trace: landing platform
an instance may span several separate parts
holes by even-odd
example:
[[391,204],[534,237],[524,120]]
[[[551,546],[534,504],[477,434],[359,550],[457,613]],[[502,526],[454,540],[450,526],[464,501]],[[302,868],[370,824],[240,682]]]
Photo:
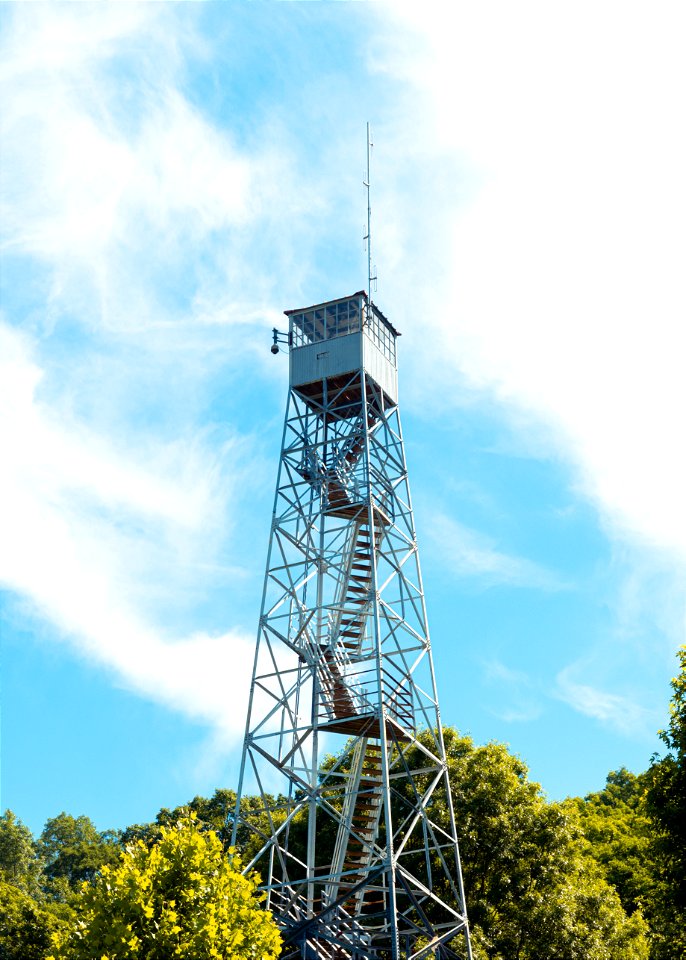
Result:
[[[326,396],[326,412],[335,417],[345,419],[359,416],[362,406],[362,398],[361,377],[353,371],[296,385],[293,389],[311,408],[324,410],[324,400]],[[379,388],[367,383],[366,391],[368,410],[379,417],[383,412],[379,406]],[[384,404],[385,409],[394,407],[397,403],[383,390]]]
[[[323,515],[351,519],[362,520],[366,519],[368,508],[368,503],[361,501],[354,503],[347,502],[331,505],[322,511]],[[389,526],[392,521],[386,512],[379,506],[375,503],[374,508],[375,523],[379,526]]]
[[[374,739],[379,739],[381,734],[381,726],[379,718],[374,714],[368,715],[357,715],[347,718],[338,718],[328,722],[319,724],[318,729],[330,732],[340,733],[347,736],[362,736]],[[406,742],[411,741],[411,735],[396,721],[387,716],[385,725],[386,737],[391,740]]]

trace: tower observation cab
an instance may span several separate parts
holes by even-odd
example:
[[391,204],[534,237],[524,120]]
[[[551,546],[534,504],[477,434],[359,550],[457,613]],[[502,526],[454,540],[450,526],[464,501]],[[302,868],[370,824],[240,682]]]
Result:
[[457,840],[398,405],[397,330],[362,290],[350,296],[288,312],[289,389],[232,836],[246,854],[246,870],[258,869],[267,905],[281,927],[284,960],[414,960],[433,957],[472,960]]
[[400,334],[374,304],[370,302],[365,292],[361,291],[349,297],[298,310],[284,311],[289,318],[290,368],[290,384],[303,398],[320,404],[326,397],[338,397],[342,409],[352,410],[353,394],[361,388],[357,378],[354,387],[350,382],[351,375],[362,371],[382,390],[386,406],[397,404],[397,376],[396,339]]

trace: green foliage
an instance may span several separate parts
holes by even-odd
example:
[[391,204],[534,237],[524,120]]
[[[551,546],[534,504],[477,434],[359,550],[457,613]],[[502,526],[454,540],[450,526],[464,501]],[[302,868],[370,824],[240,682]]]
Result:
[[[220,840],[224,850],[228,850],[231,841],[236,800],[235,790],[217,789],[211,798],[196,797],[186,805],[170,809],[162,808],[152,823],[134,825],[125,829],[120,835],[120,846],[125,847],[138,839],[150,845],[159,839],[161,826],[170,826],[186,818],[189,811],[196,815],[199,829],[213,831]],[[237,834],[236,847],[245,863],[250,863],[263,844],[263,837],[269,836],[271,829],[270,821],[278,826],[286,816],[279,803],[286,798],[267,797],[269,815],[261,797],[247,795],[242,797],[241,806],[243,814],[250,822],[254,829],[249,829],[243,819]],[[306,821],[296,819],[292,827],[291,842],[297,843],[296,833],[304,839],[306,835]],[[257,863],[257,870],[266,868],[266,863]]]
[[616,889],[625,910],[631,915],[639,908],[648,913],[654,896],[655,879],[653,827],[646,810],[645,797],[648,786],[647,774],[638,776],[625,769],[609,773],[604,790],[570,801],[578,814],[583,832],[590,845],[590,853],[603,870],[605,877]]
[[[240,825],[237,834],[236,846],[246,862],[251,862],[264,844],[263,838],[271,834],[272,825],[277,829],[285,819],[287,806],[285,798],[268,795],[265,797],[270,813],[261,798],[257,796],[245,796],[241,798],[241,811],[243,816],[248,819],[257,833],[248,830],[244,823]],[[289,834],[289,839],[294,853],[298,847],[298,836],[300,839],[300,849],[303,854],[305,849],[306,817],[300,816],[292,821]],[[264,870],[267,866],[267,857],[257,863],[257,870]]]
[[[470,739],[447,727],[444,734],[453,794],[470,920],[473,931],[476,957],[487,960],[647,960],[646,925],[639,911],[628,918],[613,887],[609,885],[589,854],[577,815],[568,805],[546,802],[538,785],[528,780],[528,768],[501,743],[475,747]],[[440,825],[448,813],[440,809],[431,812]]]
[[42,862],[37,851],[37,847],[30,830],[8,809],[0,818],[0,960],[43,960],[51,942],[51,934],[63,927],[69,915],[69,907],[55,903],[44,891],[45,879],[42,870]]
[[14,884],[27,885],[32,885],[40,871],[40,866],[37,860],[35,845],[31,832],[15,815],[11,810],[7,810],[0,818],[0,876]]
[[100,833],[90,819],[86,816],[74,817],[63,812],[47,821],[38,842],[38,851],[43,860],[45,876],[50,880],[57,882],[56,887],[60,887],[59,880],[65,881],[72,889],[85,880],[92,880],[105,864],[115,863],[120,855],[115,835],[108,833]]
[[65,921],[60,919],[50,907],[40,903],[24,890],[4,879],[0,879],[0,960],[44,960],[51,944],[51,937],[65,926]]
[[120,844],[124,847],[137,840],[142,840],[149,844],[159,839],[161,826],[169,827],[188,817],[189,810],[197,816],[198,826],[202,829],[213,830],[219,838],[225,850],[229,847],[231,830],[229,819],[235,808],[236,795],[233,790],[217,789],[211,799],[197,796],[187,804],[172,809],[161,808],[153,823],[131,825],[120,834]]
[[191,960],[248,960],[277,960],[281,942],[279,933],[270,915],[260,908],[256,894],[256,878],[241,875],[238,856],[231,861],[223,854],[221,842],[213,831],[201,831],[194,813],[170,825],[159,827],[159,838],[150,846],[140,839],[128,847],[117,866],[105,866],[93,882],[83,884],[77,910],[78,920],[69,933],[56,935],[53,960],[169,960],[176,957]]
[[686,845],[686,647],[682,647],[677,654],[681,671],[672,681],[672,694],[669,726],[659,733],[669,752],[662,758],[654,757],[649,772],[649,787],[647,793],[647,810],[652,820],[656,836],[656,883],[652,908],[651,925],[654,930],[650,956],[656,960],[686,960]]
[[569,801],[577,809],[585,835],[590,842],[589,851],[618,892],[624,906],[629,913],[640,907],[649,924],[650,960],[686,960],[686,781],[686,647],[679,651],[680,673],[672,682],[673,696],[671,701],[669,727],[660,734],[669,751],[663,758],[654,757],[650,769],[637,777],[624,769],[609,775],[605,789],[582,800]]
[[651,786],[648,792],[648,805],[650,813],[660,832],[662,851],[665,863],[665,870],[672,884],[674,901],[686,910],[686,646],[679,650],[680,674],[672,680],[673,693],[670,705],[670,721],[667,729],[659,733],[669,752],[660,760],[653,758]]

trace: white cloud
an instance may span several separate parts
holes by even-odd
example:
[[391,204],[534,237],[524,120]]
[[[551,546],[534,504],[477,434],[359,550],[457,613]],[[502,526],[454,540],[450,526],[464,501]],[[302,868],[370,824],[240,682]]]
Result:
[[[236,493],[253,455],[250,441],[228,422],[210,434],[194,421],[193,406],[219,356],[228,372],[242,354],[254,352],[254,337],[228,338],[222,326],[276,323],[268,295],[280,257],[288,261],[292,278],[303,268],[291,248],[306,225],[284,229],[285,218],[306,204],[304,192],[293,187],[294,165],[280,138],[251,135],[252,148],[237,145],[228,128],[215,123],[185,94],[185,55],[202,52],[191,11],[166,5],[44,6],[38,14],[15,7],[5,20],[0,59],[0,86],[5,92],[0,134],[3,160],[0,173],[3,267],[13,279],[11,326],[0,323],[0,526],[0,584],[25,600],[80,653],[113,673],[122,684],[213,727],[213,754],[243,734],[254,639],[233,626],[218,634],[174,626],[174,613],[202,625],[193,605],[209,605],[207,583],[226,582],[243,571],[226,565]],[[167,405],[162,420],[178,407],[182,421],[150,428],[151,403]],[[173,387],[168,399],[149,385],[167,374]]]
[[484,671],[487,683],[496,688],[498,696],[497,706],[491,706],[491,713],[508,723],[521,723],[530,722],[539,718],[544,710],[533,679],[523,671],[510,668],[496,658],[488,661],[484,664]]
[[485,534],[470,528],[443,513],[435,512],[427,518],[425,529],[435,551],[440,554],[441,560],[455,577],[479,577],[489,584],[504,584],[512,586],[552,590],[564,589],[566,585],[555,573],[528,559],[509,554],[498,549],[492,538]]
[[556,696],[576,711],[614,729],[625,736],[639,736],[643,738],[652,738],[658,721],[656,713],[646,708],[630,695],[613,693],[576,679],[577,674],[584,671],[583,665],[576,664],[563,669],[556,678]]
[[42,373],[31,357],[29,339],[0,324],[0,448],[4,454],[0,482],[0,583],[31,602],[39,614],[59,629],[72,645],[94,662],[114,671],[120,683],[215,727],[224,738],[236,740],[243,732],[253,640],[236,630],[215,637],[202,632],[181,638],[147,620],[141,611],[141,594],[156,590],[172,594],[188,571],[179,568],[169,584],[158,582],[168,572],[159,555],[172,549],[175,564],[203,565],[213,557],[216,526],[231,490],[215,489],[208,459],[189,456],[189,449],[171,451],[164,471],[157,462],[139,462],[115,450],[87,428],[61,424],[58,409],[47,410],[34,395]]
[[198,45],[192,15],[164,5],[116,5],[96,9],[42,8],[40,18],[15,9],[1,51],[0,84],[6,99],[1,131],[3,161],[0,182],[3,242],[6,254],[40,261],[49,287],[47,317],[75,319],[91,327],[138,333],[171,323],[246,318],[268,302],[275,265],[285,258],[293,275],[300,266],[288,244],[306,231],[290,218],[297,211],[306,219],[305,191],[298,189],[294,160],[277,135],[253,138],[253,148],[239,147],[228,128],[215,123],[184,93],[184,53]]
[[531,2],[522,4],[452,5],[429,16],[414,4],[390,4],[386,9],[396,24],[381,61],[385,70],[406,85],[402,128],[391,123],[394,151],[406,148],[419,167],[437,172],[433,181],[419,177],[410,204],[396,195],[395,217],[413,222],[412,245],[422,251],[413,269],[409,236],[397,278],[387,278],[386,286],[400,290],[399,300],[415,303],[405,287],[422,290],[422,341],[441,345],[447,375],[456,368],[475,387],[494,392],[504,404],[548,426],[547,444],[575,464],[580,487],[596,503],[614,533],[664,548],[683,563],[686,559],[686,451],[682,439],[686,400],[683,263],[686,259],[686,180],[686,132],[679,122],[686,71],[680,43],[686,16],[681,4],[664,4],[653,16],[637,5],[577,4],[569,8]]

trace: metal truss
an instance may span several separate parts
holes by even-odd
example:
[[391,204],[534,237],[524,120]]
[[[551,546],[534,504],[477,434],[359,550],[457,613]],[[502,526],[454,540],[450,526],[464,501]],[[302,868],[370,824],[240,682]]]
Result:
[[[472,957],[459,858],[398,406],[362,371],[289,390],[233,835],[248,836],[254,854],[245,868],[259,870],[268,908],[273,911],[284,935],[284,958],[367,958]],[[249,793],[253,796],[249,814],[240,798]]]

